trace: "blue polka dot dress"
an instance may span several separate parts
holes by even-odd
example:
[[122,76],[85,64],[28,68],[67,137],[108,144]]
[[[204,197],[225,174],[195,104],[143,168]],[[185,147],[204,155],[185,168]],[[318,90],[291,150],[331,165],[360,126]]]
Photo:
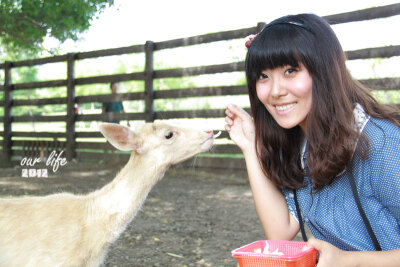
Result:
[[[353,174],[362,206],[377,238],[383,250],[390,250],[400,248],[400,129],[389,121],[370,117],[359,107],[354,111],[359,128],[369,138],[369,153],[367,159],[361,160],[356,154],[353,159]],[[350,185],[348,172],[344,171],[336,177],[332,184],[325,186],[323,190],[317,193],[312,193],[312,182],[307,176],[304,182],[306,186],[296,191],[302,216],[314,236],[319,239],[324,240],[341,249],[352,251],[356,250],[369,251],[375,250],[374,246],[358,210]],[[292,190],[283,190],[291,214],[298,220]]]

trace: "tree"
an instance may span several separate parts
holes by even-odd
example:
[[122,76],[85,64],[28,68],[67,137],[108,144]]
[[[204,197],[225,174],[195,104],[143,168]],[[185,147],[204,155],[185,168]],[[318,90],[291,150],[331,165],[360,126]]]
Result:
[[0,0],[0,45],[4,53],[8,53],[12,54],[14,58],[19,54],[36,53],[42,50],[42,44],[46,36],[55,38],[62,43],[68,39],[77,40],[79,34],[83,32],[89,28],[93,18],[103,11],[105,8],[114,4],[114,0],[11,0]]

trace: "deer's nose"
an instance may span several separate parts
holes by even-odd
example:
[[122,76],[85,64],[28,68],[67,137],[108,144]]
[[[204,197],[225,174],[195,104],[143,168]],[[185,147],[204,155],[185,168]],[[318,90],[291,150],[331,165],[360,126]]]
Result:
[[213,135],[213,130],[205,130],[205,131],[208,135],[213,136],[214,134]]

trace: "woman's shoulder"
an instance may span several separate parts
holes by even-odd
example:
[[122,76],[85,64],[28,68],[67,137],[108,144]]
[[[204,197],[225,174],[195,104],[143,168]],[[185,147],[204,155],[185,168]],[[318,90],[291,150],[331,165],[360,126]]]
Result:
[[367,179],[371,187],[372,193],[376,199],[398,219],[400,218],[400,202],[397,197],[400,193],[400,128],[390,121],[371,117],[365,129],[367,133],[369,141],[369,155],[365,160],[360,162],[365,170],[365,172],[360,172],[359,177],[360,181]]
[[400,140],[400,128],[392,122],[386,119],[382,119],[374,117],[371,116],[368,121],[363,130],[363,134],[364,133],[369,137],[370,141],[371,139],[377,141],[388,138]]
[[[396,125],[388,120],[371,117],[364,129],[363,132],[367,137],[369,150],[368,155],[368,160],[366,161],[374,166],[379,166],[381,167],[380,171],[389,171],[389,169],[393,169],[393,165],[399,165],[400,161],[400,128]],[[388,170],[382,170],[382,168],[386,169]],[[396,169],[400,170],[397,166]]]

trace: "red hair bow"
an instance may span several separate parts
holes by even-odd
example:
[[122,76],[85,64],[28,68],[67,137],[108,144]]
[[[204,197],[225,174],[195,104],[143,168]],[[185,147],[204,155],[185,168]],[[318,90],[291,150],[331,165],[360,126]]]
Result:
[[255,37],[256,39],[257,34],[253,34],[248,36],[247,35],[245,45],[248,49],[249,48],[251,44],[254,39]]

